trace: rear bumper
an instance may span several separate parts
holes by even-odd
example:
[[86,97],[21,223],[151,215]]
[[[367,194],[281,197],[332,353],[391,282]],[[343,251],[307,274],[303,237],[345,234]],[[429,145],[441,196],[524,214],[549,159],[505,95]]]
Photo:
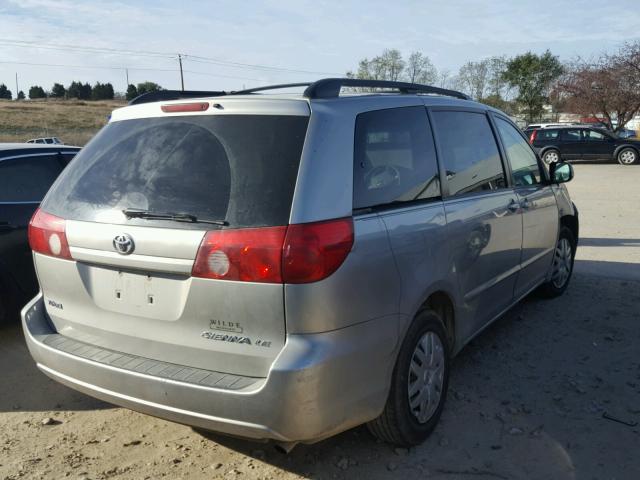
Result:
[[214,388],[128,370],[96,361],[56,348],[47,339],[56,334],[48,321],[43,300],[40,294],[22,309],[23,327],[28,348],[38,367],[50,377],[74,389],[109,402],[172,421],[232,435],[256,439],[272,439],[284,442],[313,442],[373,419],[380,414],[385,403],[397,344],[397,320],[387,317],[327,333],[307,335],[289,335],[285,346],[278,356],[266,378],[247,382],[247,387],[236,389]]

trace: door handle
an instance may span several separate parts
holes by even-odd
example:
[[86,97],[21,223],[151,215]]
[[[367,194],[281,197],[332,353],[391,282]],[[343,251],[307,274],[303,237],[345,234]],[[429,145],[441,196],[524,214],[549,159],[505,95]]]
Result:
[[512,199],[511,200],[507,208],[508,208],[508,210],[512,212],[516,212],[520,209],[520,205],[516,200]]
[[0,221],[0,230],[10,230],[14,229],[14,227],[11,223],[2,221]]

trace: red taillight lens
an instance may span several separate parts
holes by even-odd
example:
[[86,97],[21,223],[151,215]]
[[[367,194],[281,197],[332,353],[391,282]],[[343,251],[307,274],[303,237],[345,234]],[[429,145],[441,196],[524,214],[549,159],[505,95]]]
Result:
[[530,136],[529,140],[530,144],[533,144],[537,136],[537,130],[533,130]]
[[166,113],[187,112],[191,112],[206,111],[209,107],[209,102],[194,102],[192,103],[170,104],[160,106],[161,110]]
[[353,222],[351,218],[345,218],[331,221],[303,224],[295,224],[288,227],[283,249],[283,283],[308,283],[321,280],[334,273],[344,261],[353,246]]
[[268,283],[282,283],[281,266],[282,247],[287,227],[269,227],[232,230],[211,231],[206,234],[199,249],[192,271],[192,275],[198,277]]
[[216,279],[269,283],[309,283],[321,280],[332,274],[344,261],[353,246],[353,223],[351,218],[305,224],[296,224],[285,227],[274,227],[211,231],[205,235],[196,257],[192,271],[192,276]]
[[65,231],[65,219],[49,214],[39,209],[34,214],[29,224],[28,234],[29,244],[32,250],[39,253],[50,256],[67,259],[72,259]]

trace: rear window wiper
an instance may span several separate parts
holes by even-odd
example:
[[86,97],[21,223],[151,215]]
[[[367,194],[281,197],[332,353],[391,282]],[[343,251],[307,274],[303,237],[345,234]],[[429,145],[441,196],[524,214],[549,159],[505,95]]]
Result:
[[191,214],[185,213],[159,212],[154,212],[149,210],[133,209],[129,208],[122,211],[127,218],[140,218],[145,219],[168,220],[180,222],[210,224],[222,226],[226,226],[230,224],[224,220],[216,220],[200,219],[196,216]]

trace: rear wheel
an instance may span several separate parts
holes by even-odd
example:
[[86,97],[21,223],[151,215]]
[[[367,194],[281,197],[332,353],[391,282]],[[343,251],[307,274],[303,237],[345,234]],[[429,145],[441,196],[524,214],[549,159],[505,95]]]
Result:
[[552,268],[551,279],[541,286],[541,293],[548,297],[556,297],[564,293],[569,283],[573,269],[576,246],[576,242],[570,229],[566,227],[562,227],[554,253],[554,258]]
[[630,165],[635,164],[638,160],[638,152],[632,148],[624,148],[618,153],[617,158],[618,162],[623,165]]
[[542,158],[544,163],[549,166],[552,163],[558,162],[560,159],[560,155],[558,151],[554,149],[550,149],[550,150],[545,151]]
[[425,440],[435,427],[441,415],[447,394],[449,374],[449,350],[443,323],[438,314],[433,311],[425,309],[418,313],[408,330],[397,359],[393,374],[390,392],[383,412],[379,417],[368,424],[370,431],[381,440],[397,445],[406,447],[419,444]]

